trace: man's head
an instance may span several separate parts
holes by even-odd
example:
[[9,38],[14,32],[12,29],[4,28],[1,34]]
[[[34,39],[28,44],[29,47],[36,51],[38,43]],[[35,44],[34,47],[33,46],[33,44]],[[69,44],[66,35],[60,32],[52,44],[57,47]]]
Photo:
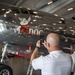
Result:
[[54,33],[49,33],[51,34],[48,34],[46,39],[47,45],[48,50],[53,51],[59,49],[60,43],[60,38],[58,34]]

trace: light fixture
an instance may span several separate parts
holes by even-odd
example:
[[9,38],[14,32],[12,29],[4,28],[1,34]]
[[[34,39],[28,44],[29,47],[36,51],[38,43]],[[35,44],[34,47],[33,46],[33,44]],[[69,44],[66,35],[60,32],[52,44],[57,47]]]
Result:
[[49,30],[49,28],[46,28],[46,30]]
[[47,5],[49,5],[54,2],[51,1],[47,3],[49,4]]
[[16,15],[18,14],[14,13],[15,16],[18,16]]
[[61,20],[64,20],[64,18],[61,18]]
[[5,14],[2,16],[7,17],[7,15]]
[[72,29],[72,27],[68,27],[71,29]]
[[5,9],[2,9],[3,12]]
[[43,26],[47,26],[47,24],[42,24]]
[[73,8],[69,8],[68,11],[74,10],[73,9]]
[[40,16],[36,15],[37,16],[33,16],[37,18]]
[[42,18],[40,16],[36,15],[36,16],[33,17],[37,18]]
[[59,29],[64,29],[61,27],[59,27]]
[[60,31],[58,29],[55,31]]
[[35,22],[37,20],[32,20]]
[[53,23],[53,25],[56,25],[56,23]]
[[64,24],[65,24],[65,20],[62,20],[62,19],[58,22]]
[[10,8],[7,12],[6,10],[6,14],[10,13],[12,10]]
[[65,41],[66,42],[68,42],[67,38]]
[[16,22],[15,21],[15,23],[16,23]]
[[29,22],[32,24],[33,24],[33,22]]
[[67,30],[62,30],[65,31]]
[[14,20],[11,21],[14,22]]
[[72,35],[75,35],[73,32]]
[[32,9],[28,8],[26,9],[30,10]]
[[69,30],[73,32],[75,30]]
[[6,14],[10,13],[11,12],[7,11]]
[[39,26],[34,26],[37,28]]
[[62,21],[59,21],[59,23],[62,23]]
[[37,14],[37,12],[35,11],[32,13]]
[[22,8],[22,6],[18,7],[21,8]]
[[53,29],[55,29],[54,27]]
[[56,14],[54,14],[54,16],[59,16]]

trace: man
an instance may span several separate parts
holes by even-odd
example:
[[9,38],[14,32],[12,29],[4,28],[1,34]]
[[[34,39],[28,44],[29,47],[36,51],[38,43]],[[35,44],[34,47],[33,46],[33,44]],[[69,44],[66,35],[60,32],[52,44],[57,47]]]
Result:
[[72,75],[75,75],[75,45],[71,45],[70,47],[71,47],[72,54],[71,54],[73,61],[73,70],[72,70],[74,74]]
[[46,47],[49,52],[49,54],[45,56],[36,57],[38,56],[38,52],[40,47],[40,41],[37,41],[35,50],[34,51],[31,56],[31,59],[32,65],[35,70],[40,69],[41,69],[42,75],[70,75],[71,73],[71,64],[72,66],[71,62],[72,60],[70,55],[65,53],[61,50],[60,49],[60,38],[58,34],[54,33],[51,33],[47,35],[46,41],[44,41],[43,45]]
[[74,52],[75,46],[74,49],[72,48],[73,53],[72,53],[71,57],[72,55],[73,62],[73,67],[74,65],[73,69],[73,73],[74,73],[73,75],[75,75],[75,54],[75,50]]

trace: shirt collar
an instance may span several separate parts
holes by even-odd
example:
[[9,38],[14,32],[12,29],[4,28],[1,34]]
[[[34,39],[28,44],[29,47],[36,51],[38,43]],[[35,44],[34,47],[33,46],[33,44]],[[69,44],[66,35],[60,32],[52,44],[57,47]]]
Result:
[[59,51],[54,51],[50,52],[50,55],[57,54],[63,53],[62,52],[62,50],[57,50]]

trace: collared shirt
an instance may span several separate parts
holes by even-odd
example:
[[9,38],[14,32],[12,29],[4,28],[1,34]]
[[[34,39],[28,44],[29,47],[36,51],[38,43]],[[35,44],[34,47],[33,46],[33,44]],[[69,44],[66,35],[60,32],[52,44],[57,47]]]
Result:
[[41,69],[42,75],[70,75],[71,69],[71,63],[72,65],[71,60],[72,60],[70,55],[63,52],[64,51],[58,50],[60,51],[52,51],[49,55],[45,56],[41,56],[35,59],[33,59],[32,64],[32,65],[35,70],[40,69]]
[[72,55],[71,54],[73,61],[73,69],[74,75],[75,75],[75,50]]
[[75,62],[75,50],[72,55],[71,54],[74,64]]

